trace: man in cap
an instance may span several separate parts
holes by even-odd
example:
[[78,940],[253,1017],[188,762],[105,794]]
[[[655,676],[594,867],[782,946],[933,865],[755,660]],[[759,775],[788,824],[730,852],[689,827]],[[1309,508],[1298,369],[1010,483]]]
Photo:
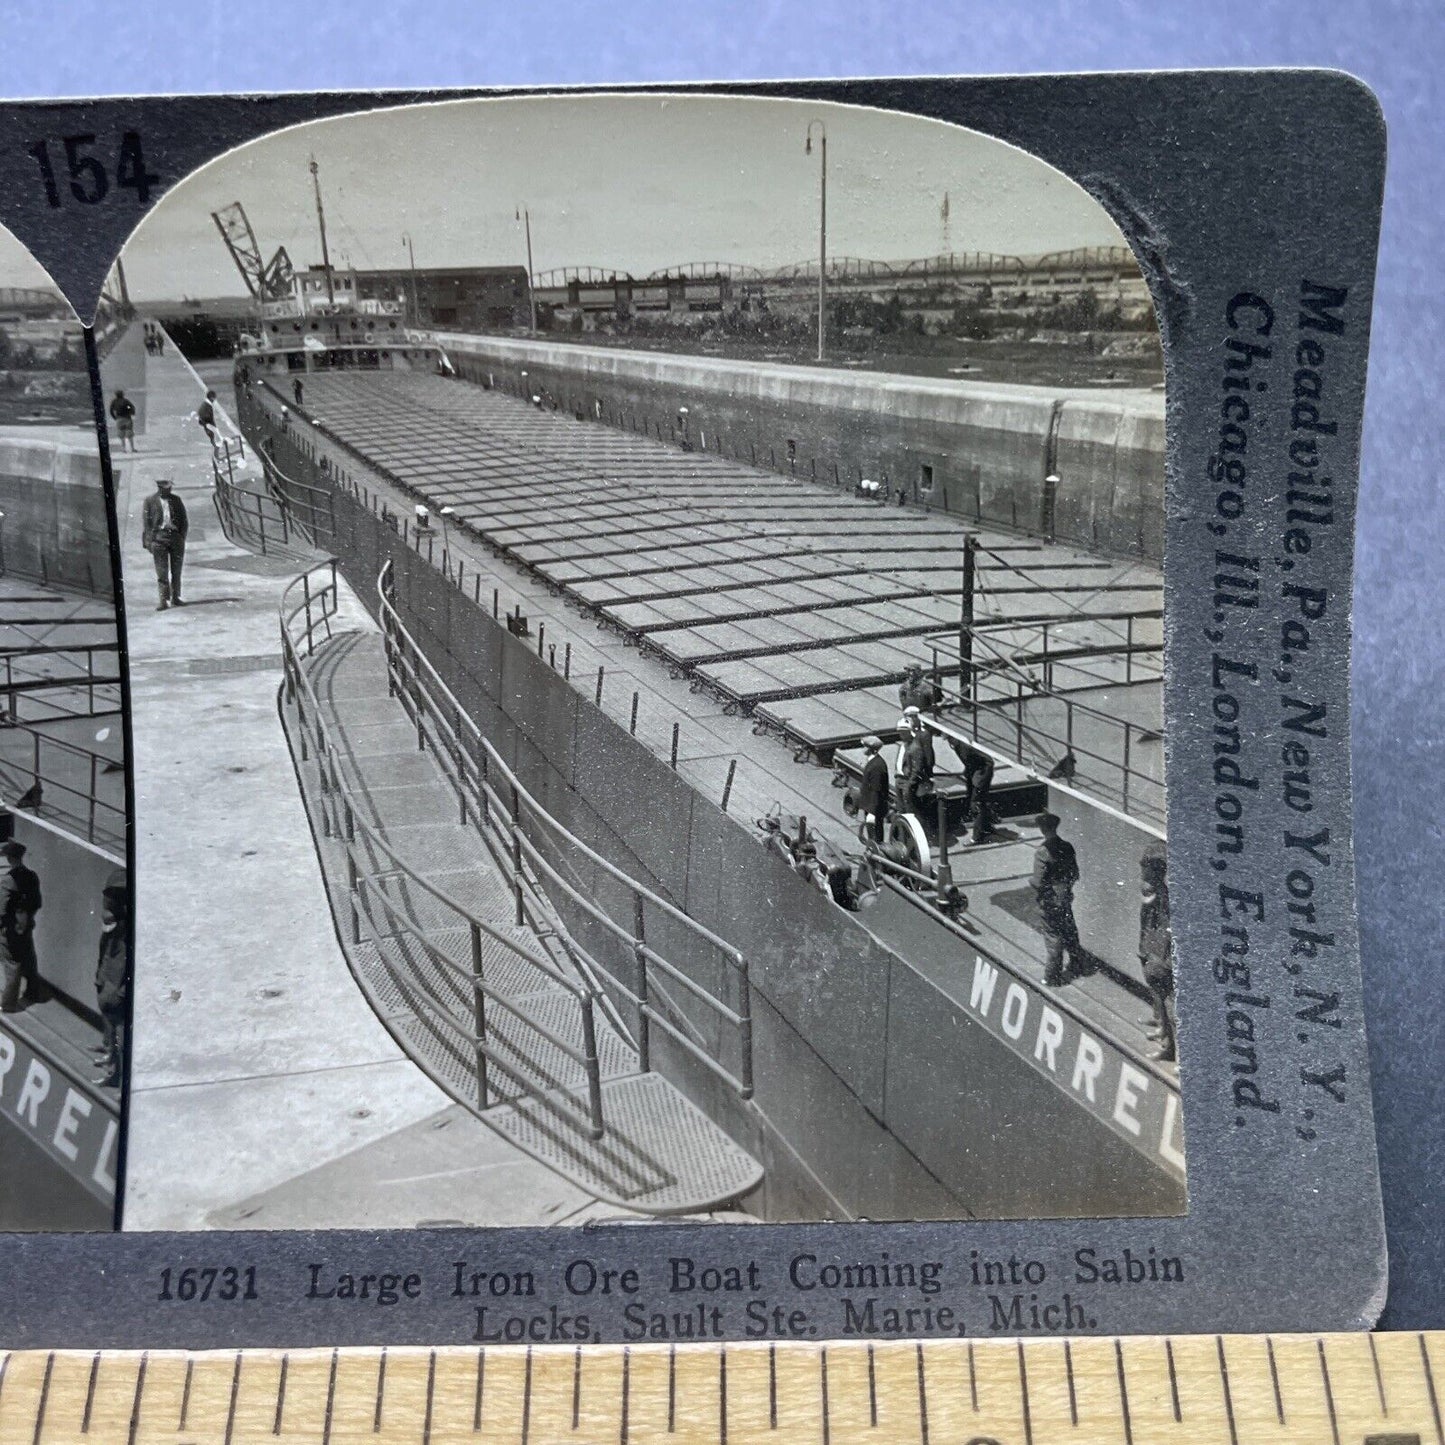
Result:
[[980,843],[995,831],[990,801],[995,765],[991,757],[977,748],[965,745],[961,753],[966,785],[964,804],[965,816],[972,816],[973,824],[971,838],[974,843]]
[[[1073,889],[1080,875],[1074,846],[1059,836],[1060,817],[1046,811],[1035,819],[1042,840],[1036,851],[1031,880],[1042,921],[1046,944],[1045,984],[1052,988],[1061,987],[1086,969],[1073,910]],[[1066,952],[1068,957],[1068,970],[1064,966]]]
[[935,682],[925,678],[922,666],[915,663],[907,666],[905,679],[899,689],[900,707],[905,710],[912,708],[930,712],[936,710],[941,701],[941,690]]
[[37,914],[43,904],[38,876],[23,863],[26,846],[11,838],[0,845],[0,858],[4,871],[0,873],[0,1013],[19,1012],[23,984],[27,1003],[40,1003],[43,991],[39,977],[33,936]]
[[890,797],[888,765],[881,755],[882,741],[878,736],[869,734],[862,741],[865,756],[860,785],[858,804],[861,818],[860,837],[881,847]]
[[1141,857],[1141,896],[1139,954],[1145,982],[1150,991],[1154,1013],[1149,1022],[1151,1035],[1158,1039],[1159,1047],[1152,1057],[1161,1062],[1174,1062],[1177,1058],[1176,1028],[1173,1016],[1175,986],[1172,959],[1172,942],[1165,848],[1162,842],[1155,841],[1148,845]]
[[187,509],[179,496],[173,494],[171,479],[157,478],[156,492],[146,499],[143,505],[143,546],[151,553],[154,560],[159,596],[157,610],[165,610],[169,605],[182,606],[181,579],[188,525]]
[[205,398],[198,408],[196,415],[198,422],[207,436],[214,451],[218,445],[218,437],[215,406],[217,395],[215,389],[208,389]]

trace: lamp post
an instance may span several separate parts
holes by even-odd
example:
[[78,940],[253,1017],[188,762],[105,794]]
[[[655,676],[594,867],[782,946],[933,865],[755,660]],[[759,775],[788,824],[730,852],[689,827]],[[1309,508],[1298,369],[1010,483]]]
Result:
[[813,130],[816,125],[820,138],[820,218],[818,300],[818,342],[817,359],[821,364],[825,354],[827,241],[826,237],[827,143],[826,128],[822,121],[814,120],[808,124],[805,143],[805,154],[811,155]]
[[403,243],[406,247],[409,259],[412,325],[419,326],[419,302],[413,244],[411,236],[407,233],[402,236]]
[[527,261],[527,282],[531,332],[537,332],[537,317],[535,296],[533,286],[533,259],[529,209],[520,206],[515,209],[514,219],[523,222],[525,230]]

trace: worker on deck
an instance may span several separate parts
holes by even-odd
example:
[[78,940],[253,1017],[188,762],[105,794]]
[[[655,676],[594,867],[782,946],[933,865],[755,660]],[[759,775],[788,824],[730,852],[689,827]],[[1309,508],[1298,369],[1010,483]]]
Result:
[[882,741],[878,736],[869,734],[862,741],[865,756],[858,799],[858,809],[861,820],[859,834],[861,840],[880,847],[883,842],[890,797],[888,765],[881,755]]
[[942,701],[942,691],[937,682],[924,677],[924,670],[920,664],[910,664],[907,668],[904,682],[899,687],[900,707],[905,710],[914,708],[930,713],[936,711]]
[[932,737],[922,722],[920,710],[911,705],[900,720],[900,740],[902,744],[898,774],[898,812],[910,811],[921,816],[934,796],[933,778],[935,766],[935,755]]
[[1150,1034],[1160,1045],[1152,1056],[1159,1062],[1174,1062],[1177,1058],[1176,1024],[1173,1015],[1175,989],[1172,956],[1172,941],[1165,844],[1155,841],[1148,846],[1141,857],[1141,895],[1139,953],[1145,982],[1150,992],[1154,1012],[1148,1022]]
[[297,408],[301,408],[303,404],[304,390],[303,382],[300,377],[293,378],[292,388],[294,401]]
[[973,824],[971,838],[975,844],[980,843],[995,832],[991,806],[991,790],[995,769],[995,762],[988,754],[965,744],[960,754],[966,783],[964,803],[965,817],[971,817]]
[[1060,817],[1045,811],[1034,820],[1041,833],[1041,842],[1036,851],[1031,879],[1046,941],[1045,985],[1051,988],[1061,987],[1087,971],[1073,910],[1073,891],[1080,875],[1074,846],[1059,836]]
[[218,445],[218,437],[215,407],[217,395],[214,389],[209,389],[196,414],[198,423],[206,434],[214,451]]
[[0,873],[0,1013],[11,1014],[20,1010],[23,985],[26,1004],[40,1003],[47,996],[39,976],[34,940],[35,919],[43,903],[38,875],[24,864],[26,846],[13,838],[0,845],[3,869]]

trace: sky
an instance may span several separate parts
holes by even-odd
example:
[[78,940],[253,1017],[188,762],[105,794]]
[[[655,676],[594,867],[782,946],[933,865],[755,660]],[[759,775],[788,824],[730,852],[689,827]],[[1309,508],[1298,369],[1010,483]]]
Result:
[[[977,132],[907,116],[837,105],[742,98],[613,95],[451,101],[310,123],[237,149],[193,174],[160,200],[122,253],[131,296],[138,301],[245,294],[210,213],[238,199],[245,206],[266,259],[283,243],[298,268],[321,261],[308,161],[318,160],[333,265],[383,269],[407,264],[402,235],[411,235],[418,267],[526,263],[518,206],[531,212],[534,273],[565,265],[594,265],[635,274],[690,261],[729,261],[771,267],[817,256],[820,149],[804,154],[809,121],[823,121],[828,139],[828,254],[903,260],[951,249],[1025,254],[1084,245],[1123,245],[1122,236],[1096,202],[1066,177],[1027,154]],[[948,233],[940,215],[945,194],[949,197]]]

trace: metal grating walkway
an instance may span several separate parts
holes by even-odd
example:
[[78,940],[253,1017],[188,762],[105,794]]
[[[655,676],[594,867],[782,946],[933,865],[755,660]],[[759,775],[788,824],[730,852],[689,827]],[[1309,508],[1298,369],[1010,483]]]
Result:
[[[640,1072],[636,1050],[601,1011],[595,1017],[605,1133],[595,1140],[556,1107],[585,1084],[579,1065],[545,1033],[577,1046],[572,998],[502,942],[485,938],[477,962],[490,990],[526,1015],[525,1023],[493,1004],[488,1009],[488,1043],[511,1074],[493,1070],[489,1103],[479,1104],[473,990],[463,973],[473,967],[471,931],[372,844],[359,845],[375,888],[396,911],[394,927],[354,942],[346,853],[338,839],[326,837],[326,811],[316,753],[302,761],[294,708],[284,697],[282,709],[341,940],[354,974],[377,1013],[410,1056],[447,1092],[516,1145],[600,1199],[646,1213],[697,1213],[735,1200],[758,1185],[759,1164],[660,1075]],[[380,636],[344,632],[319,648],[307,668],[355,815],[377,830],[413,870],[523,947],[566,966],[564,956],[536,931],[515,925],[511,890],[475,830],[460,823],[455,797],[389,692]]]

